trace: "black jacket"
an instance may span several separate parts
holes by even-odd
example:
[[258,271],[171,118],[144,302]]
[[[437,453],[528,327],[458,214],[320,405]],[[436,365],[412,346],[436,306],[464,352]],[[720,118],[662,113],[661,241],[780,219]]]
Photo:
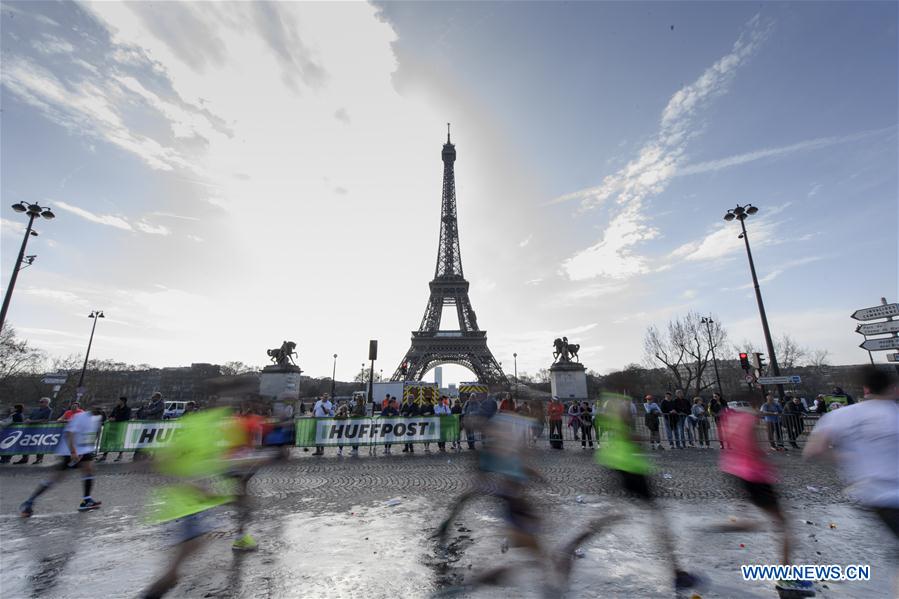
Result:
[[109,419],[112,421],[127,421],[131,419],[131,409],[128,405],[123,406],[119,406],[115,406],[110,414]]
[[675,411],[681,414],[691,414],[691,403],[685,398],[676,398],[673,400]]

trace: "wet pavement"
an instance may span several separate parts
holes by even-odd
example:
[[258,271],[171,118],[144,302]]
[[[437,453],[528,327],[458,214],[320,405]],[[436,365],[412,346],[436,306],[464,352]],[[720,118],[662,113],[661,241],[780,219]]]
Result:
[[[472,454],[441,454],[314,458],[295,448],[292,461],[261,471],[249,485],[256,509],[250,531],[261,542],[259,551],[235,556],[229,547],[234,533],[233,511],[222,508],[216,519],[218,527],[201,554],[184,567],[183,578],[171,597],[364,597],[369,598],[426,597],[445,585],[465,581],[482,568],[525,558],[520,548],[502,554],[503,522],[496,503],[484,498],[470,503],[451,529],[449,552],[441,552],[428,538],[452,500],[470,486]],[[17,506],[46,473],[45,468],[6,465],[0,473],[0,597],[137,597],[164,564],[165,551],[173,539],[170,529],[146,524],[143,518],[146,495],[164,480],[129,463],[99,465],[94,496],[105,503],[101,510],[84,514],[75,513],[81,492],[76,474],[42,496],[32,520],[18,519]],[[612,479],[592,462],[592,454],[573,447],[562,452],[540,451],[537,463],[548,483],[533,487],[533,500],[546,520],[546,540],[557,547],[590,519],[611,512],[623,512],[628,519],[582,546],[584,558],[575,560],[568,597],[670,597],[674,595],[649,515],[619,493]],[[736,515],[758,516],[716,469],[717,450],[653,453],[657,468],[655,482],[661,505],[675,529],[676,544],[684,565],[706,577],[710,584],[701,597],[777,597],[771,583],[741,581],[738,565],[777,563],[778,541],[771,532],[712,534],[701,528]],[[819,597],[891,597],[892,573],[897,566],[896,542],[874,518],[851,504],[841,493],[839,483],[828,466],[805,464],[797,454],[773,456],[781,471],[783,496],[796,538],[796,563],[872,565],[872,581],[818,584]],[[508,586],[478,591],[476,597],[540,597],[537,574],[526,568]]]

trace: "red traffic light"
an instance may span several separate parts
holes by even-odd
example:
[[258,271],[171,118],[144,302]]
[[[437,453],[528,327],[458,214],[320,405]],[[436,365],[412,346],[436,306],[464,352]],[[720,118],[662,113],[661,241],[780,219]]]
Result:
[[749,370],[750,366],[748,358],[748,353],[744,352],[739,352],[739,356],[741,368],[745,370]]

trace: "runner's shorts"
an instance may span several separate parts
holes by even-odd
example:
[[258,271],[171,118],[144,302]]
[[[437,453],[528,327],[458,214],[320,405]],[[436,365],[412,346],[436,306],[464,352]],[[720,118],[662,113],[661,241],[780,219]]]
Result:
[[82,463],[93,461],[95,457],[95,453],[87,453],[79,456],[78,462],[73,463],[73,458],[69,455],[63,455],[59,456],[60,459],[57,468],[60,470],[66,470],[70,468],[79,468]]

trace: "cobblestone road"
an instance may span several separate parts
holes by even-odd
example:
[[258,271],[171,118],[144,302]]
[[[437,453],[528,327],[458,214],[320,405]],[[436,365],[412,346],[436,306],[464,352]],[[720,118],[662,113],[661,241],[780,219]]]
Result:
[[[475,456],[470,452],[338,458],[332,450],[322,459],[295,449],[291,461],[264,470],[254,478],[250,489],[257,509],[252,531],[262,540],[262,550],[235,562],[228,547],[233,526],[228,510],[223,512],[221,528],[204,554],[190,568],[174,596],[221,597],[424,597],[445,581],[459,580],[498,557],[501,522],[489,501],[477,501],[461,516],[458,530],[460,555],[451,563],[441,562],[427,536],[453,498],[468,488]],[[46,473],[45,468],[7,465],[0,470],[0,533],[2,537],[0,593],[4,597],[135,597],[160,567],[169,538],[162,529],[145,525],[140,518],[148,492],[163,479],[130,463],[100,465],[95,496],[104,501],[104,509],[88,514],[74,514],[81,487],[75,475],[42,497],[36,517],[24,522],[15,516],[18,504]],[[685,450],[654,453],[656,490],[676,529],[681,549],[692,568],[727,572],[710,578],[723,585],[703,597],[733,596],[737,564],[776,562],[776,541],[768,532],[745,535],[745,545],[752,547],[752,561],[733,536],[700,534],[697,527],[745,510],[739,492],[717,470],[718,450]],[[783,495],[799,538],[798,550],[805,563],[872,563],[878,574],[877,582],[836,585],[820,591],[823,597],[888,597],[888,578],[882,573],[893,566],[890,539],[875,523],[847,501],[833,472],[825,466],[808,464],[793,452],[772,456],[781,471]],[[579,561],[570,596],[670,596],[664,564],[644,514],[635,513],[630,523],[587,550],[586,558]],[[571,447],[563,451],[540,450],[537,461],[548,482],[534,488],[534,500],[547,517],[548,538],[555,543],[590,516],[612,510],[633,510],[632,503],[622,499],[609,476],[593,463],[592,453]],[[768,585],[760,583],[739,587],[744,597],[773,596]],[[397,497],[401,504],[385,508],[385,500]],[[837,521],[837,530],[825,526]]]

